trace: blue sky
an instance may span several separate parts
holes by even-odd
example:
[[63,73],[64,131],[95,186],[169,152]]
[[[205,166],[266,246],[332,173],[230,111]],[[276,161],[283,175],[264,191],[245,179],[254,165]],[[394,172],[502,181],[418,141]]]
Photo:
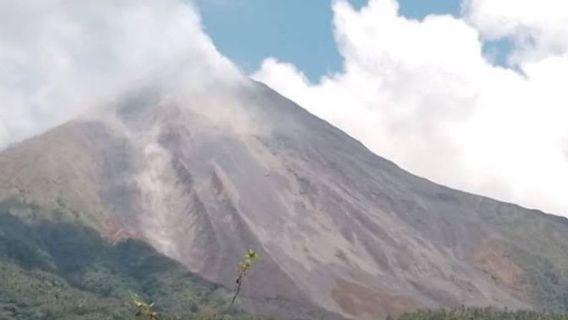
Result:
[[[236,0],[226,1],[196,0],[205,30],[213,40],[219,51],[229,58],[247,73],[255,71],[264,58],[273,56],[282,61],[292,63],[301,69],[310,80],[317,81],[323,74],[341,70],[341,59],[338,53],[333,38],[331,0]],[[399,0],[400,9],[403,16],[420,19],[430,14],[447,14],[460,15],[460,0]],[[490,48],[498,61],[503,60],[498,51],[499,43]],[[368,0],[349,0],[356,8],[366,4]]]

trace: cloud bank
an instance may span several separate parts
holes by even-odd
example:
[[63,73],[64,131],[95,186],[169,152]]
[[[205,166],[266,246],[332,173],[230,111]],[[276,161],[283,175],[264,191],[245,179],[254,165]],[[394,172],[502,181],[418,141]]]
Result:
[[170,81],[173,76],[187,88],[195,89],[206,86],[212,82],[237,76],[236,68],[217,52],[210,39],[202,30],[199,18],[191,3],[175,0],[91,0],[83,1],[61,0],[0,0],[0,127],[0,149],[11,143],[38,133],[73,118],[94,106],[111,100],[133,86],[148,81]]
[[[412,172],[450,186],[562,215],[568,216],[568,198],[564,195],[568,187],[568,92],[565,88],[568,80],[568,4],[561,1],[467,0],[463,3],[464,12],[460,18],[440,15],[428,16],[422,21],[408,19],[399,15],[397,2],[393,0],[372,0],[358,12],[344,0],[337,0],[333,4],[335,35],[337,46],[344,60],[343,71],[322,77],[318,83],[310,83],[294,65],[268,58],[253,76],[294,100],[314,114],[333,123],[364,143],[378,154],[393,160]],[[509,67],[495,66],[483,53],[484,42],[506,39],[515,44],[508,58]]]

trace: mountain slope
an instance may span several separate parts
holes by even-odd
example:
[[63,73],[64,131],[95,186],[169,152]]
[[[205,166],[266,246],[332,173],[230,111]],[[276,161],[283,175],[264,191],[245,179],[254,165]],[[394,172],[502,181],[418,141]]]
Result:
[[[0,207],[0,319],[42,320],[55,319],[131,319],[136,311],[130,300],[130,293],[135,292],[156,303],[160,315],[165,319],[181,316],[188,318],[215,309],[221,311],[225,309],[230,296],[229,292],[190,273],[180,264],[160,254],[141,241],[128,240],[112,244],[103,240],[96,231],[76,224],[41,220],[30,221],[32,214],[43,214],[39,208],[3,203]],[[229,310],[227,319],[248,319],[252,318],[234,308]],[[13,210],[26,211],[27,219],[20,218],[8,212]]]
[[263,256],[243,293],[252,299],[250,307],[283,315],[298,310],[298,317],[320,314],[308,305],[313,304],[349,318],[368,319],[425,307],[468,305],[566,309],[568,305],[568,220],[446,188],[412,175],[367,150],[363,145],[264,86],[254,83],[247,86],[187,96],[158,89],[134,91],[119,103],[15,146],[0,153],[0,198],[64,212],[62,217],[49,217],[91,226],[108,239],[132,238],[144,241],[209,280],[231,288],[239,253],[252,246]]

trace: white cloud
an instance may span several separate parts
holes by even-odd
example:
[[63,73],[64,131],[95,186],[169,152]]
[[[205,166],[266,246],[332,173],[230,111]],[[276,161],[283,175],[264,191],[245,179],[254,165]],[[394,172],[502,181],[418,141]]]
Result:
[[467,13],[466,19],[476,27],[485,39],[497,39],[505,37],[510,37],[515,41],[518,47],[514,59],[523,61],[543,58],[552,53],[560,54],[568,49],[568,5],[565,1],[553,0],[542,0],[538,1],[524,0],[520,1],[516,0],[465,0],[465,6]]
[[[410,20],[398,15],[398,4],[393,0],[370,0],[367,6],[358,11],[344,1],[335,1],[333,8],[337,46],[344,59],[344,71],[323,77],[319,83],[310,83],[295,66],[269,58],[253,76],[271,86],[317,115],[340,127],[363,142],[378,154],[391,159],[413,172],[451,186],[568,216],[568,198],[564,195],[568,187],[568,129],[566,125],[568,93],[564,86],[568,81],[568,5],[561,1],[468,0],[463,19],[446,16],[429,16],[422,21]],[[504,38],[511,38],[516,45],[512,54],[519,72],[492,65],[482,55],[483,41]]]
[[195,89],[219,80],[216,76],[226,78],[238,73],[231,64],[218,53],[208,37],[203,33],[198,16],[191,4],[178,0],[91,0],[83,1],[61,0],[0,0],[0,118],[0,148],[9,143],[22,139],[70,119],[92,106],[109,100],[135,84],[151,79],[165,81],[176,72],[176,80],[182,73],[185,87]]

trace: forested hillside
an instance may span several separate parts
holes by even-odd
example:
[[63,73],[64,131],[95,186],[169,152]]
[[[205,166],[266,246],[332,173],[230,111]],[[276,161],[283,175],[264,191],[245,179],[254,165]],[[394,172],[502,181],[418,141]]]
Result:
[[226,313],[224,319],[250,319],[234,307],[226,310],[232,293],[189,272],[178,263],[158,253],[145,243],[133,240],[129,240],[113,244],[104,240],[93,230],[70,222],[39,220],[33,217],[44,216],[36,208],[3,203],[0,209],[0,320],[77,320],[134,319],[135,310],[130,297],[131,292],[138,294],[148,301],[153,301],[161,319],[206,319],[212,315]]
[[422,310],[401,315],[397,320],[564,320],[568,319],[568,315],[564,314],[556,313],[532,311],[513,311],[488,308],[463,308],[452,309],[430,310]]

